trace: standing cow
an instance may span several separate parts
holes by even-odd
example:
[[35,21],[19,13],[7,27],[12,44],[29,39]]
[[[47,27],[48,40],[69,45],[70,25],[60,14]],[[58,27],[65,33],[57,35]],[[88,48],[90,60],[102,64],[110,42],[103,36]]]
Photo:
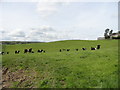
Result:
[[96,50],[96,48],[92,47],[91,46],[91,50]]
[[91,46],[91,50],[96,50],[100,49],[100,46],[102,45],[97,45],[96,48],[92,47]]
[[43,52],[43,49],[41,50],[36,51],[39,53],[41,53]]
[[75,50],[78,51],[78,49]]
[[86,48],[82,48],[82,50],[86,50]]
[[24,49],[24,53],[27,53],[28,51],[28,49]]
[[5,52],[8,54],[9,54],[9,52]]
[[32,48],[31,48],[27,50],[29,51],[28,52],[32,53]]
[[40,53],[44,52],[45,54],[45,50],[41,49],[41,50],[36,51],[39,53]]
[[60,49],[59,51],[61,52],[63,50]]
[[70,49],[67,49],[67,51],[70,51]]
[[33,53],[32,48],[28,49],[24,49],[24,53],[30,52],[28,53]]
[[100,46],[102,45],[97,45],[96,49],[100,49]]
[[15,54],[19,54],[19,52],[21,51],[17,50],[16,49]]

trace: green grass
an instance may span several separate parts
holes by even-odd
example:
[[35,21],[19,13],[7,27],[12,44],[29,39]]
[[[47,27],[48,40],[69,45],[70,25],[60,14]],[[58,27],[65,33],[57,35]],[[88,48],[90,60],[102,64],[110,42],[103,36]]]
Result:
[[[100,40],[96,41],[88,40],[70,40],[66,41],[62,41],[46,43],[39,43],[27,44],[7,45],[3,45],[2,49],[7,52],[9,50],[10,54],[2,56],[2,63],[3,67],[7,67],[12,72],[16,72],[19,70],[25,70],[25,75],[27,76],[31,76],[31,79],[27,79],[27,80],[18,85],[18,81],[14,81],[11,83],[13,83],[10,87],[16,88],[19,87],[25,87],[50,88],[117,88],[118,86],[118,40]],[[47,53],[38,53],[36,52],[32,54],[23,54],[23,50],[26,48],[31,48],[31,46],[35,52],[39,49],[45,49]],[[95,47],[98,44],[102,45],[100,50],[91,51],[90,48],[91,46]],[[66,48],[71,49],[69,52],[65,51],[63,52],[59,52],[59,49],[68,49]],[[80,51],[75,51],[75,49],[82,49],[80,48],[85,47],[88,49],[86,51],[78,50]],[[21,50],[20,54],[14,54],[15,49],[16,50]]]

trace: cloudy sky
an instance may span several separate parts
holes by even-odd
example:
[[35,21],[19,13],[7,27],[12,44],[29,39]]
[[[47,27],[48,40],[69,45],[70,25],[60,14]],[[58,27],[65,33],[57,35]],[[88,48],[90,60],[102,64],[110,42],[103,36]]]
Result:
[[114,32],[118,31],[118,2],[112,2],[115,0],[111,0],[106,2],[94,2],[72,1],[68,0],[65,2],[56,0],[51,2],[47,0],[35,1],[31,0],[31,3],[27,0],[25,2],[18,0],[7,0],[1,0],[0,3],[0,39],[3,40],[27,41],[45,41],[45,42],[61,40],[72,40],[70,39],[79,40],[96,40],[98,36],[103,36],[105,29],[108,28],[114,30]]

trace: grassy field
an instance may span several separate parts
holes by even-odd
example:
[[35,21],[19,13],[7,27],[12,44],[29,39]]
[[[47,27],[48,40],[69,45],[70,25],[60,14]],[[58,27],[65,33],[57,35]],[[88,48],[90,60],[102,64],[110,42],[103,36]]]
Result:
[[[96,41],[88,40],[66,40],[68,41],[63,41],[44,43],[39,43],[25,44],[7,45],[3,45],[2,49],[6,52],[8,51],[11,53],[4,55],[2,55],[2,64],[4,71],[7,67],[8,68],[7,72],[3,76],[3,83],[4,87],[15,88],[117,88],[118,86],[118,40],[94,40]],[[31,48],[32,46],[34,53],[30,53],[24,54],[23,51],[26,48]],[[90,46],[96,47],[97,43],[101,45],[101,49],[99,50],[90,50]],[[43,49],[47,52],[45,53],[37,53],[38,48],[39,49]],[[69,53],[68,51],[59,52],[59,49],[70,49]],[[15,49],[16,50],[21,50],[20,54],[14,54]],[[88,49],[84,51],[80,48],[84,47]],[[77,47],[80,51],[76,51]]]

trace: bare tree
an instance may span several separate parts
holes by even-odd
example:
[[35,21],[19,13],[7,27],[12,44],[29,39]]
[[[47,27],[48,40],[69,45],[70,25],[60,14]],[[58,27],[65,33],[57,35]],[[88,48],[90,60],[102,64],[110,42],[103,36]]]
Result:
[[109,36],[111,36],[113,31],[112,29],[109,33]]
[[107,28],[105,31],[104,35],[105,39],[109,39],[110,37],[108,33],[109,33],[109,29]]

